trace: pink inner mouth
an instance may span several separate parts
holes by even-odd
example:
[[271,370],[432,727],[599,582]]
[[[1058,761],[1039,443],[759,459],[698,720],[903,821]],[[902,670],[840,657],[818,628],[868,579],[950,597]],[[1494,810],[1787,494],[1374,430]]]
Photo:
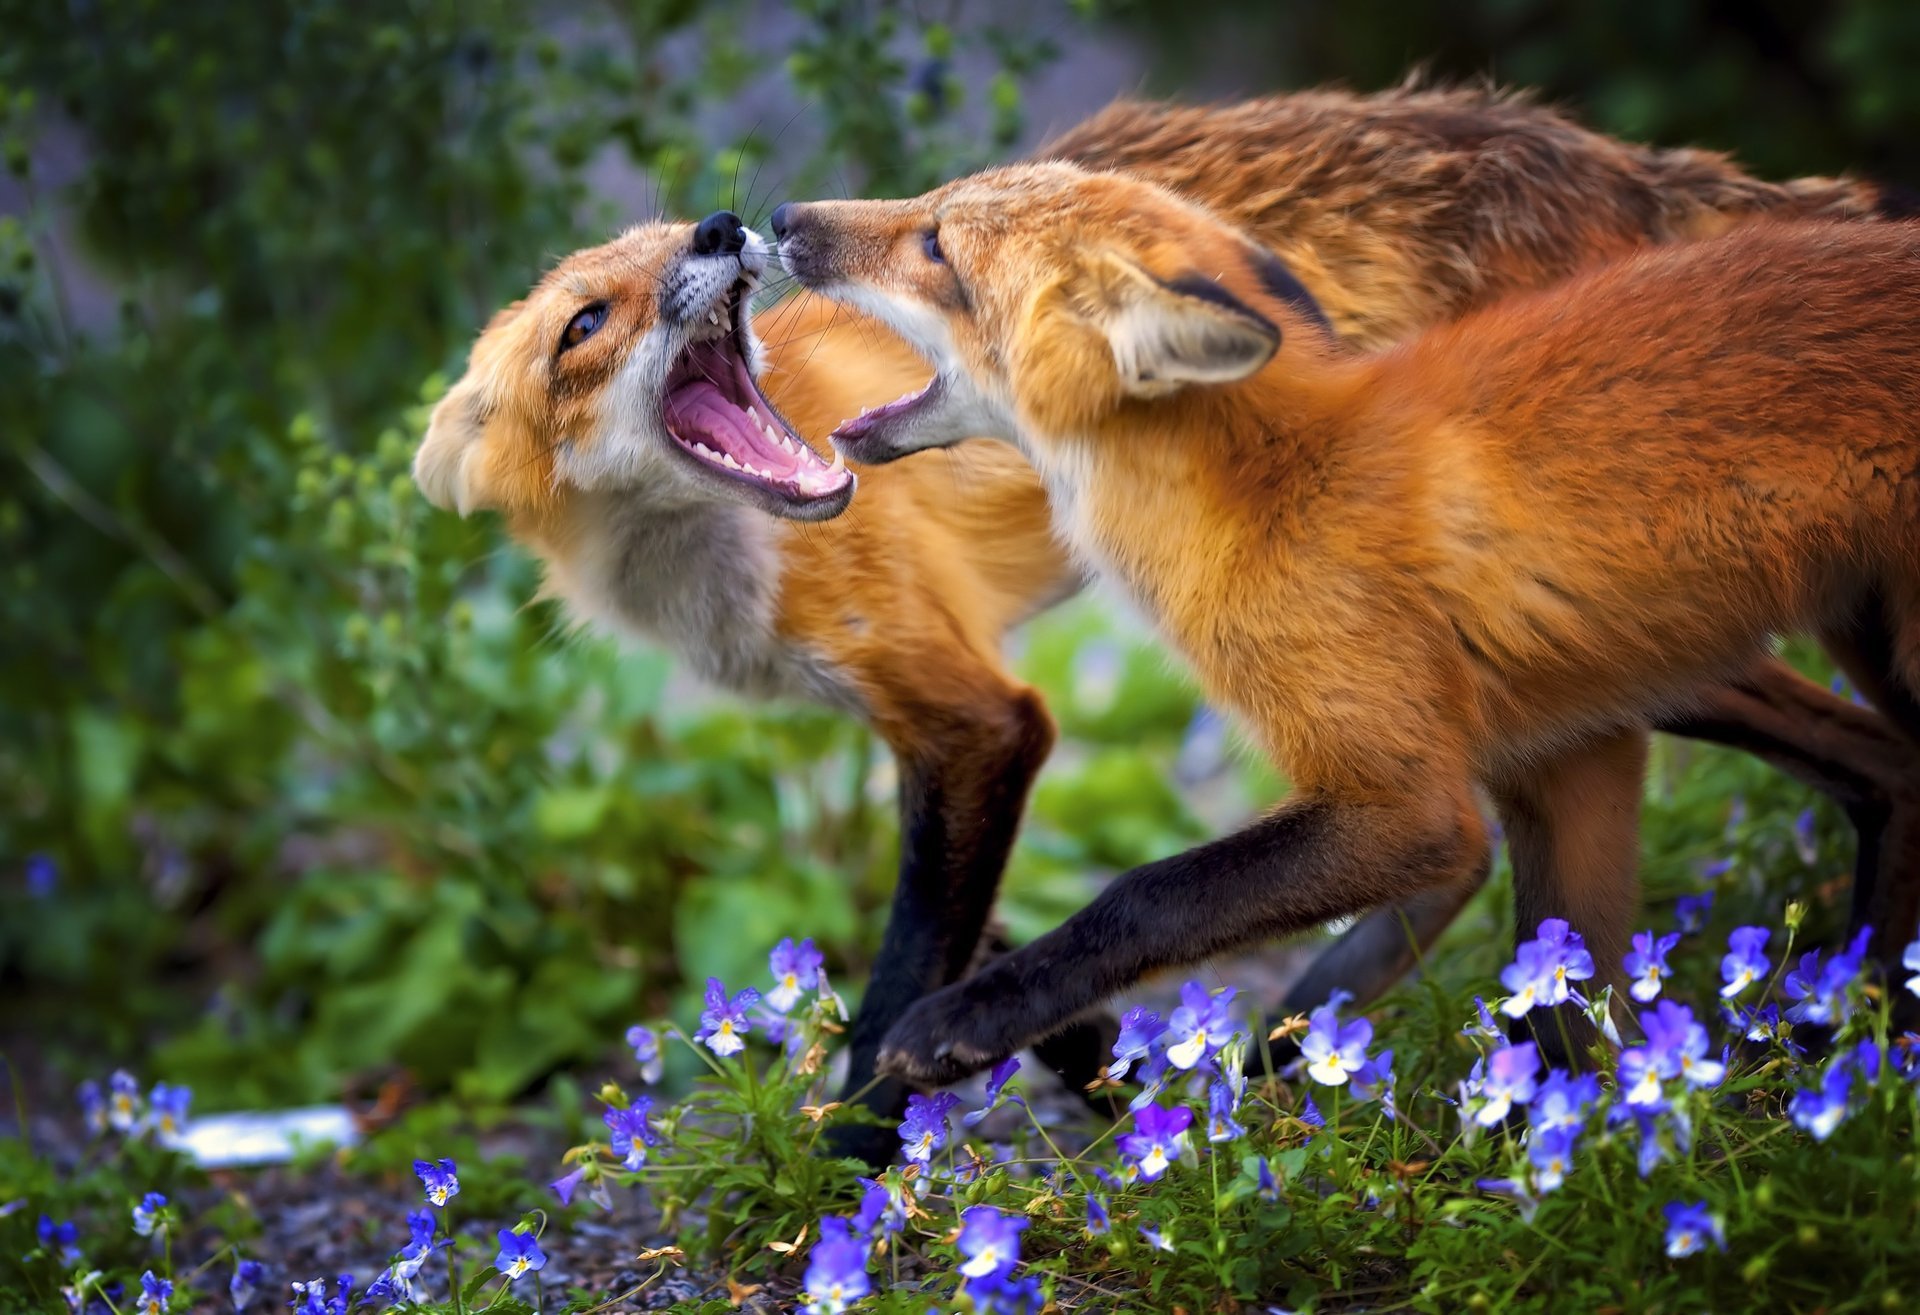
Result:
[[937,398],[943,389],[943,382],[938,374],[925,387],[884,404],[865,409],[857,416],[842,421],[828,437],[837,443],[844,441],[851,443],[862,440]]
[[687,451],[717,473],[772,489],[788,499],[810,500],[834,495],[846,489],[853,477],[838,457],[830,466],[799,438],[767,401],[749,372],[739,333],[740,298],[737,290],[729,305],[735,328],[724,336],[691,344],[673,365],[663,399],[663,420],[668,431]]

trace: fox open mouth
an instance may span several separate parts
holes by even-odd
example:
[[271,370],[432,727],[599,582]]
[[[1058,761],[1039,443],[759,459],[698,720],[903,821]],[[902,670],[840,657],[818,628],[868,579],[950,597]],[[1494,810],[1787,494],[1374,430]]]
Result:
[[[763,395],[749,370],[743,316],[748,283],[736,283],[727,297],[724,332],[690,343],[670,369],[662,404],[662,422],[677,445],[714,474],[775,495],[774,510],[798,513],[818,512],[849,493],[855,479],[838,453],[829,465],[794,432]],[[710,318],[718,324],[721,313],[717,307]]]
[[842,421],[828,436],[838,452],[851,450],[860,456],[864,449],[886,439],[888,431],[911,427],[924,413],[937,410],[945,400],[946,387],[942,375],[936,374],[925,387],[884,404],[865,409],[857,416]]

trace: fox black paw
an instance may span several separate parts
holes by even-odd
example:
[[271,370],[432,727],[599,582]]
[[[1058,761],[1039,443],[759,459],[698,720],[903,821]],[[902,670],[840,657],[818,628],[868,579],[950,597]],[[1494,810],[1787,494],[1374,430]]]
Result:
[[1019,1048],[1018,1038],[1008,1033],[994,1005],[968,989],[970,983],[945,989],[915,1003],[887,1033],[878,1058],[878,1070],[924,1086],[948,1085],[994,1064]]

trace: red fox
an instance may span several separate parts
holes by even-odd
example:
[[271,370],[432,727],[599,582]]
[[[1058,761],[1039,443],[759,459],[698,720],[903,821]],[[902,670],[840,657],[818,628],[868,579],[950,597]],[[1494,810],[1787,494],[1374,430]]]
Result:
[[[744,694],[810,697],[866,720],[900,762],[903,849],[893,913],[852,1033],[851,1091],[866,1083],[881,1036],[913,999],[960,976],[976,949],[1031,781],[1050,750],[1053,728],[1040,699],[1005,668],[999,640],[1010,626],[1076,591],[1081,576],[1052,538],[1044,494],[1022,457],[999,443],[974,443],[893,466],[862,469],[852,514],[799,526],[783,514],[824,515],[850,496],[809,452],[766,453],[751,431],[737,435],[739,472],[673,440],[662,399],[682,341],[728,357],[718,374],[734,398],[748,401],[734,364],[757,360],[769,407],[754,419],[818,439],[845,415],[927,384],[921,358],[875,323],[811,297],[762,316],[759,348],[738,300],[764,264],[759,240],[720,215],[700,224],[648,224],[568,258],[480,335],[466,373],[438,407],[415,466],[423,490],[444,507],[503,510],[512,534],[545,562],[548,590],[584,621],[663,642],[710,679]],[[1762,212],[1869,217],[1883,201],[1868,185],[1816,179],[1783,186],[1754,181],[1717,156],[1631,147],[1583,130],[1537,104],[1477,91],[1305,94],[1200,110],[1121,102],[1061,138],[1045,153],[1134,170],[1209,201],[1283,254],[1348,343],[1380,346],[1495,292],[1557,279],[1598,255],[1706,233]],[[1920,871],[1915,753],[1881,718],[1765,662],[1664,722],[1663,728],[1743,745],[1840,798],[1867,837],[1856,898],[1897,887],[1874,872]],[[1314,1005],[1339,983],[1371,996],[1412,960],[1398,917],[1364,920],[1311,970],[1289,1003]],[[1409,911],[1421,936],[1436,935],[1469,893],[1466,887],[1426,895]],[[1089,1079],[1104,1055],[1097,1038],[1071,1032],[1051,1043]],[[746,465],[778,474],[807,468],[814,492],[747,474]],[[876,1109],[896,1111],[905,1089],[886,1083],[868,1095]]]
[[[906,201],[823,201],[775,211],[782,261],[803,284],[879,317],[926,355],[946,391],[1026,454],[1047,487],[1056,524],[1076,553],[1122,584],[1191,663],[1211,696],[1241,717],[1294,786],[1288,802],[1238,834],[1123,875],[1057,930],[911,1007],[884,1041],[881,1068],[916,1081],[947,1082],[1012,1053],[1143,975],[1476,878],[1490,853],[1475,794],[1485,788],[1513,839],[1519,926],[1565,916],[1616,977],[1637,905],[1634,845],[1614,842],[1641,788],[1646,718],[1690,703],[1698,686],[1748,665],[1773,632],[1807,629],[1899,721],[1920,704],[1920,234],[1908,224],[1758,223],[1726,236],[1637,253],[1543,291],[1512,296],[1376,354],[1345,354],[1266,250],[1204,209],[1140,178],[1049,163],[996,169]],[[851,420],[833,438],[856,458],[900,455],[899,427]],[[1603,843],[1530,843],[1540,817],[1590,818]]]

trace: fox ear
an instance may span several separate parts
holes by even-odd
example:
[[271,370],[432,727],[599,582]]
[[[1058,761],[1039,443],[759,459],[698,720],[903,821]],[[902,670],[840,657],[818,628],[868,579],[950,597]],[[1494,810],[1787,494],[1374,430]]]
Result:
[[1224,383],[1246,378],[1264,366],[1278,349],[1282,335],[1278,327],[1215,282],[1196,272],[1163,282],[1124,256],[1103,252],[1090,267],[1081,309],[1106,338],[1126,392],[1139,397],[1163,396],[1189,384]]

